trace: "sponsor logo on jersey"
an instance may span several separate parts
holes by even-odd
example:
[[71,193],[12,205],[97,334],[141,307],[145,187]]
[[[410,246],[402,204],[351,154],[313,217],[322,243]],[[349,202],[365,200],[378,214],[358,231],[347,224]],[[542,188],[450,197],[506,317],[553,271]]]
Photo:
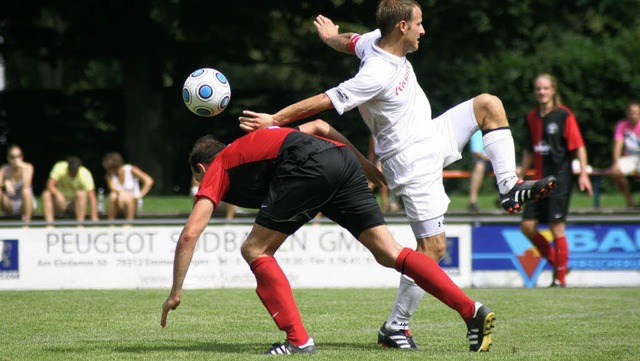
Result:
[[402,79],[398,84],[395,89],[395,92],[396,96],[403,92],[405,89],[409,81],[410,75],[412,70],[410,65],[408,64],[407,64],[404,75]]
[[544,155],[549,154],[551,147],[544,141],[542,141],[533,146],[534,152],[540,154]]

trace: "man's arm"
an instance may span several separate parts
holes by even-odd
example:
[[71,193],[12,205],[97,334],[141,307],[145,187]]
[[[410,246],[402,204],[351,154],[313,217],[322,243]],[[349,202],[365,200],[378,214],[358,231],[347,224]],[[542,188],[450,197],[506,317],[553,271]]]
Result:
[[95,188],[87,192],[89,203],[90,212],[90,216],[92,221],[98,221],[99,219],[97,209],[97,201]]
[[283,126],[295,121],[316,115],[322,111],[333,108],[330,98],[324,93],[313,96],[288,106],[274,114],[260,113],[247,110],[243,110],[243,116],[239,117],[240,127],[243,131],[250,132],[259,129],[271,126]]
[[319,36],[322,41],[330,47],[339,52],[350,54],[352,54],[350,43],[351,37],[356,33],[339,33],[339,26],[334,24],[332,20],[322,15],[318,15],[314,21]]
[[318,136],[337,141],[347,146],[356,156],[365,174],[369,180],[379,186],[387,185],[385,177],[376,166],[375,164],[370,161],[345,137],[333,127],[321,119],[316,119],[316,120],[300,125],[299,128],[302,132],[309,134]]
[[592,196],[593,193],[592,186],[589,176],[587,172],[587,164],[588,164],[586,148],[583,146],[576,150],[576,154],[580,164],[580,174],[578,180],[579,188],[582,192],[586,190],[589,196]]
[[177,308],[181,301],[181,295],[184,281],[195,250],[196,243],[198,239],[207,225],[215,208],[213,202],[206,198],[199,198],[196,202],[190,215],[180,235],[175,249],[173,275],[173,284],[170,294],[162,307],[161,326],[165,328],[168,312]]
[[56,179],[49,177],[46,184],[45,188],[52,194],[54,200],[59,200],[58,203],[63,203],[64,199],[62,192],[58,189],[57,184],[58,181]]
[[620,140],[615,140],[613,145],[612,158],[612,167],[615,167],[614,168],[618,166],[618,162],[622,156],[624,147],[624,142]]

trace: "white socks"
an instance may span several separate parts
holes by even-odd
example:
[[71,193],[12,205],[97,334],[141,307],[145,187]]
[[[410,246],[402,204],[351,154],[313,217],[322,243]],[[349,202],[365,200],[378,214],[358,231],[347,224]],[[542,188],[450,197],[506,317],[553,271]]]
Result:
[[389,331],[399,330],[403,330],[408,328],[409,321],[411,317],[415,312],[419,304],[425,293],[425,291],[421,288],[411,279],[411,278],[401,275],[400,282],[397,295],[393,309],[387,321],[386,326]]
[[509,128],[501,128],[486,133],[482,138],[485,151],[491,161],[500,193],[504,194],[511,190],[516,183],[518,179],[516,172],[515,147],[511,132]]

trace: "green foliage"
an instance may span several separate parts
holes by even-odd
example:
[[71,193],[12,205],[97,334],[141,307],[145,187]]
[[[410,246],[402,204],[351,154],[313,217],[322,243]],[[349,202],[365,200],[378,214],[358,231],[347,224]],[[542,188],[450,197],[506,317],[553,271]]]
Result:
[[[354,75],[359,63],[355,57],[334,53],[318,40],[312,21],[319,14],[327,15],[340,25],[342,31],[364,32],[375,27],[374,15],[377,0],[341,1],[284,0],[276,5],[266,1],[216,2],[199,0],[82,2],[33,0],[28,2],[8,1],[0,18],[0,52],[6,68],[6,90],[0,93],[0,110],[10,142],[21,143],[29,159],[38,165],[35,192],[40,192],[52,161],[71,153],[80,154],[99,180],[103,178],[99,160],[106,151],[123,151],[125,159],[142,167],[156,178],[155,193],[169,194],[189,186],[189,173],[183,162],[194,138],[209,131],[227,142],[239,136],[237,117],[243,109],[273,112],[293,102],[325,90]],[[636,0],[584,0],[565,2],[549,0],[453,0],[444,2],[431,0],[422,2],[426,34],[417,53],[408,55],[437,115],[457,103],[486,91],[500,97],[505,104],[516,140],[521,135],[522,119],[532,105],[531,82],[537,72],[551,72],[559,78],[565,103],[574,110],[582,128],[593,165],[601,168],[610,165],[610,142],[614,122],[623,117],[627,99],[639,97],[640,69],[636,64],[640,54],[640,3]],[[180,98],[180,87],[189,72],[204,65],[221,69],[231,81],[232,99],[229,109],[215,119],[201,119],[187,111]],[[356,111],[340,116],[331,111],[320,114],[365,151],[369,135]],[[21,96],[46,89],[44,97]],[[468,167],[464,160],[453,167]]]

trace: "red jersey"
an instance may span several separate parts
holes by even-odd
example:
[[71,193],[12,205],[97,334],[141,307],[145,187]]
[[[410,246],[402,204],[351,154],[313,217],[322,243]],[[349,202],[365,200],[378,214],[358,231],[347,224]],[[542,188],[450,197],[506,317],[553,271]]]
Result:
[[533,155],[534,167],[536,171],[535,180],[554,174],[559,180],[559,184],[572,183],[572,174],[571,163],[573,159],[575,150],[583,146],[584,142],[575,116],[567,106],[560,106],[541,118],[536,107],[527,114],[528,135],[525,140],[525,147],[531,151]]
[[267,194],[271,180],[278,170],[293,166],[306,160],[310,156],[328,149],[345,145],[330,140],[306,134],[292,128],[271,127],[252,132],[239,138],[230,144],[217,155],[209,166],[201,182],[196,198],[205,197],[213,201],[216,207],[221,200],[245,208],[259,208]]

